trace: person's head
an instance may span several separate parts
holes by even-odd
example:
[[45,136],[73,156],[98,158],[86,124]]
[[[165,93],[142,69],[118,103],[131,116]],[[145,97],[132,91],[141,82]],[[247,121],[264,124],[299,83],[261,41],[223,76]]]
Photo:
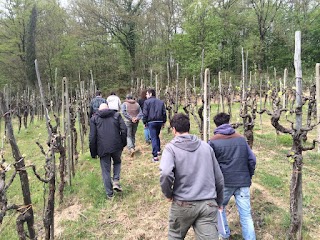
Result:
[[221,112],[223,113],[218,113],[214,118],[214,120],[213,118],[215,124],[217,127],[224,124],[229,124],[230,119],[230,115],[226,113]]
[[126,99],[131,100],[129,99],[133,99],[133,96],[131,94],[127,94],[126,97]]
[[146,96],[147,90],[142,90],[140,94],[140,98],[142,99],[146,99]]
[[100,90],[97,90],[96,92],[96,96],[101,96],[102,94]]
[[170,127],[174,129],[174,131],[178,132],[180,134],[185,133],[189,133],[190,127],[190,121],[188,116],[182,113],[176,113],[172,118],[170,122]]
[[101,103],[98,110],[101,111],[99,110],[104,110],[109,109],[108,104],[106,103]]
[[154,97],[156,97],[156,93],[154,89],[148,89],[146,95],[147,98],[149,98],[153,96]]

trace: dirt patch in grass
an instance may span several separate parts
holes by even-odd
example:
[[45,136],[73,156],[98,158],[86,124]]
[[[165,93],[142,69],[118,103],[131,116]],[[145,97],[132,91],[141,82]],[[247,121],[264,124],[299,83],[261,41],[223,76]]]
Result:
[[62,236],[63,234],[64,229],[61,223],[63,222],[61,221],[77,221],[78,219],[81,214],[82,209],[82,205],[77,202],[74,203],[65,208],[60,211],[59,210],[55,212],[54,220],[55,228],[55,236]]

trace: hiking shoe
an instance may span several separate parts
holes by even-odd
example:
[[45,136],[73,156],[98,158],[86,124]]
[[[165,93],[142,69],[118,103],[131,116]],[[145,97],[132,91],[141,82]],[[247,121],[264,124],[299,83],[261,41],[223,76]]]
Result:
[[159,158],[157,157],[153,157],[152,160],[154,162],[159,162]]
[[108,194],[106,197],[107,200],[113,200],[114,196],[114,194]]
[[114,182],[113,185],[113,190],[117,191],[118,192],[122,192],[122,188],[120,184],[118,183],[120,182]]
[[134,147],[133,149],[132,147],[130,150],[130,157],[134,157],[135,151]]

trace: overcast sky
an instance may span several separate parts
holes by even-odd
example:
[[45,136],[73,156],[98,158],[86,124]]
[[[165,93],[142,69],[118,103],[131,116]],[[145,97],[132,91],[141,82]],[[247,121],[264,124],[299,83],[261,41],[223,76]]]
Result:
[[68,0],[59,0],[61,4],[63,7],[67,7],[68,5]]

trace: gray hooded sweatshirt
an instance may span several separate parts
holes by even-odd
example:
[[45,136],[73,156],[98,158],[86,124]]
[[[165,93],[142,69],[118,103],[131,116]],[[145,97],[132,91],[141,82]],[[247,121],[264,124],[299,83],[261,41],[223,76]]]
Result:
[[161,158],[160,167],[160,183],[162,191],[167,198],[173,198],[174,200],[187,201],[194,201],[215,199],[220,207],[222,205],[224,180],[222,173],[212,148],[206,143],[198,139],[196,136],[190,134],[177,136],[166,145]]

